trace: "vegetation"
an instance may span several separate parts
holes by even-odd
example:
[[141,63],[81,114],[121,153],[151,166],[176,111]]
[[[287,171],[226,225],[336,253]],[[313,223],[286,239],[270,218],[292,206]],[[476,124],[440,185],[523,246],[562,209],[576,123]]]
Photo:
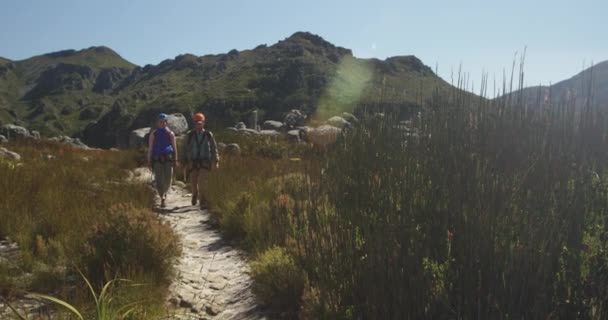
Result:
[[505,95],[503,99],[485,100],[456,91],[448,94],[439,92],[412,125],[406,125],[389,112],[382,116],[370,116],[340,141],[326,156],[294,163],[270,159],[234,158],[212,178],[215,191],[211,196],[220,225],[255,254],[254,273],[261,301],[272,305],[272,297],[286,297],[285,289],[264,274],[277,274],[303,270],[305,282],[301,294],[301,301],[291,300],[287,309],[300,308],[299,317],[315,319],[494,319],[545,318],[603,319],[608,316],[608,290],[605,272],[608,268],[608,213],[607,120],[604,109],[588,104],[579,108],[573,101],[529,103],[520,95]]
[[134,317],[149,319],[148,315],[161,312],[167,287],[172,277],[172,261],[180,252],[177,238],[168,225],[161,223],[151,210],[153,203],[153,192],[144,185],[129,183],[127,171],[139,165],[140,154],[135,151],[85,151],[54,143],[30,140],[9,143],[6,147],[21,154],[24,162],[16,163],[5,160],[0,160],[0,193],[4,196],[0,206],[0,237],[7,237],[19,245],[19,258],[0,263],[1,294],[5,297],[17,296],[24,292],[39,292],[70,301],[84,313],[88,313],[91,304],[85,283],[80,281],[75,269],[81,269],[94,288],[101,288],[118,277],[127,278],[144,286],[134,287],[116,281],[112,286],[112,298],[124,304],[144,300]]

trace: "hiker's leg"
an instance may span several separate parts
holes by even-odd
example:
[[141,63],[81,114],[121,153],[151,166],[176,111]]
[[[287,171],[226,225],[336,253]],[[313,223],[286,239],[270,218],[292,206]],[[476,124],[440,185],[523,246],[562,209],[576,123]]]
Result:
[[208,206],[207,201],[208,183],[209,175],[210,171],[206,169],[203,168],[199,170],[198,179],[199,196],[201,207],[202,208]]
[[196,205],[196,203],[198,196],[199,191],[198,186],[198,178],[200,169],[194,168],[192,168],[190,172],[191,187],[192,197],[192,205]]
[[161,197],[161,198],[165,198],[168,191],[171,185],[172,179],[173,170],[172,163],[170,162],[160,163],[160,177],[159,193]]
[[154,162],[152,167],[155,181],[155,185],[158,195],[162,198],[163,195],[162,190],[163,190],[162,185],[162,179],[163,181],[162,174],[163,176],[162,164],[158,162]]

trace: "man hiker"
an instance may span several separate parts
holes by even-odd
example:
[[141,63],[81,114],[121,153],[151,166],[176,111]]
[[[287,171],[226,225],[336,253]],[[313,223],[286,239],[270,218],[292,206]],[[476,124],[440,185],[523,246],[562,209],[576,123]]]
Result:
[[186,138],[184,151],[184,155],[188,165],[191,182],[192,202],[193,206],[197,204],[197,199],[200,199],[200,209],[206,209],[208,205],[206,197],[208,189],[208,180],[210,172],[214,169],[219,169],[219,156],[215,139],[212,133],[204,128],[205,120],[205,116],[201,113],[196,113],[193,118],[195,126],[194,130],[190,131]]
[[157,128],[150,133],[147,157],[148,165],[152,167],[154,173],[157,191],[161,199],[161,208],[165,207],[166,196],[172,182],[173,170],[173,164],[178,165],[177,149],[176,144],[175,135],[168,127],[168,116],[161,112],[158,117]]

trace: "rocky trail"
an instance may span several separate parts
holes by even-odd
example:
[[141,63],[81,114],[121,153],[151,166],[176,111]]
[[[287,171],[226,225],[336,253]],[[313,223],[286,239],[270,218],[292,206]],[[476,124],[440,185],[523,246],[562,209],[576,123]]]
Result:
[[191,195],[183,187],[174,185],[167,198],[167,207],[160,210],[160,216],[171,224],[176,232],[181,237],[183,248],[183,253],[176,267],[176,278],[170,289],[169,301],[175,309],[173,315],[170,319],[265,319],[256,303],[251,290],[251,280],[248,274],[248,267],[245,259],[240,251],[232,247],[222,239],[220,233],[211,226],[208,212],[190,204]]

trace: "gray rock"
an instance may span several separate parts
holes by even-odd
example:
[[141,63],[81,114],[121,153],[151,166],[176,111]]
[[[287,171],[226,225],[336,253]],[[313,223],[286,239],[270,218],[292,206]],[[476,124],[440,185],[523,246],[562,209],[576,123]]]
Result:
[[133,174],[134,176],[133,181],[139,183],[148,183],[152,181],[153,177],[152,171],[149,168],[145,167],[141,167],[133,170]]
[[354,115],[350,113],[344,112],[343,112],[341,117],[343,118],[347,121],[352,124],[354,123],[358,123],[359,122],[358,118]]
[[23,127],[12,124],[8,124],[1,127],[0,128],[0,133],[9,139],[18,138],[26,138],[31,137],[31,132],[30,134],[29,130]]
[[189,127],[188,124],[186,117],[183,114],[179,113],[174,113],[176,114],[172,114],[168,115],[168,120],[167,120],[169,128],[177,135],[183,134],[187,132]]
[[277,137],[281,135],[280,134],[278,131],[272,130],[262,130],[258,132],[259,134],[260,135],[273,137]]
[[286,137],[288,142],[297,143],[298,143],[301,141],[300,136],[300,130],[295,129],[297,130],[292,130],[288,131]]
[[237,133],[238,131],[238,129],[234,127],[227,127],[226,129],[227,131]]
[[5,148],[0,148],[0,158],[16,161],[20,161],[21,160],[21,156],[18,154]]
[[307,118],[307,115],[302,112],[302,111],[295,109],[293,109],[285,116],[283,121],[286,126],[291,129],[300,126],[304,126]]
[[8,140],[4,135],[0,135],[0,143],[7,143],[8,141]]
[[239,145],[235,143],[230,143],[232,144],[227,144],[224,151],[227,154],[238,155],[241,153],[241,149]]
[[338,116],[333,116],[335,117],[332,117],[325,122],[330,125],[339,128],[343,128],[347,127],[347,128],[351,126],[351,124],[343,118]]
[[237,131],[241,134],[250,135],[259,135],[259,132],[253,129],[245,128],[244,129],[240,129]]
[[56,137],[53,137],[48,140],[53,141],[61,143],[72,146],[72,147],[88,150],[91,149],[78,138],[72,138],[68,136],[60,136]]
[[238,130],[242,130],[247,128],[245,124],[246,123],[240,122],[236,124],[235,127]]
[[306,131],[305,137],[307,141],[312,143],[315,146],[324,149],[336,142],[338,137],[342,131],[341,129],[333,126],[327,125],[321,125],[323,126]]
[[218,142],[217,145],[218,150],[221,152],[225,150],[226,146],[226,144],[222,142]]
[[280,131],[284,128],[284,124],[282,122],[278,121],[270,120],[268,120],[264,122],[262,128],[264,130],[271,130]]
[[146,144],[145,137],[149,134],[150,130],[150,127],[140,128],[132,131],[129,136],[129,147],[132,148],[136,148],[147,145]]
[[37,131],[31,131],[31,135],[34,139],[39,140],[41,137],[40,133]]

